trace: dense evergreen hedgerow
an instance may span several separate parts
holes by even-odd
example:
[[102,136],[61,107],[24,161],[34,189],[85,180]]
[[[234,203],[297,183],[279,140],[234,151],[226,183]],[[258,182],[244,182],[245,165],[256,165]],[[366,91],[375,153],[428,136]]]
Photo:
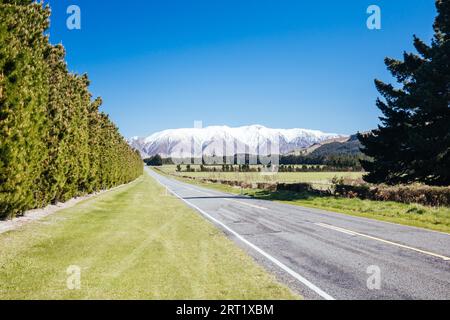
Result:
[[132,181],[142,174],[143,166],[139,154],[130,148],[108,116],[98,111],[101,104],[101,99],[93,100],[88,87],[90,82],[85,74],[81,76],[70,73],[64,60],[65,52],[61,45],[52,46],[44,32],[48,28],[50,9],[26,0],[0,0],[0,218],[10,218],[20,214],[29,209],[43,207],[49,204]]

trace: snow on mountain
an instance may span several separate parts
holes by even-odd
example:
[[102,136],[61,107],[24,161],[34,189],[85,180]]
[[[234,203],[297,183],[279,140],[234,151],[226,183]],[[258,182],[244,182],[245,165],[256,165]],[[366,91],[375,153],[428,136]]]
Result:
[[305,148],[330,139],[345,137],[344,135],[325,133],[317,130],[297,129],[273,129],[258,125],[244,126],[245,127],[232,128],[225,126],[214,126],[198,129],[200,128],[171,129],[155,133],[146,138],[138,137],[133,137],[128,141],[131,146],[140,151],[142,157],[148,157],[158,154],[165,158],[171,157],[178,158],[183,158],[202,155],[205,156],[232,156],[236,154],[246,153],[253,154],[261,154],[263,150],[271,150],[270,154],[286,154],[301,148]]

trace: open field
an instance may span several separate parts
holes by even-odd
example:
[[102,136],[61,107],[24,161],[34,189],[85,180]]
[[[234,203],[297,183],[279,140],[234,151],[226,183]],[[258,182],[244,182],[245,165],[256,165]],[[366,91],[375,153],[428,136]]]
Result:
[[[164,189],[148,176],[144,175],[131,184],[92,199],[11,232],[0,234],[0,299],[299,299],[290,290],[280,284],[230,241],[221,232],[176,198],[165,194]],[[78,266],[81,272],[80,290],[68,290],[67,285],[69,266]]]
[[[186,176],[200,178],[226,180],[241,181],[249,183],[265,182],[298,183],[304,183],[323,184],[325,185],[330,184],[334,177],[350,179],[351,180],[356,180],[361,179],[364,173],[360,172],[281,172],[274,174],[267,175],[256,172],[178,172],[176,170],[176,166],[172,165],[166,165],[160,168],[163,172],[170,174],[182,176]],[[192,169],[198,169],[198,166],[191,166]]]
[[450,207],[432,207],[415,204],[407,204],[395,202],[390,202],[343,198],[339,198],[331,196],[324,197],[308,194],[303,194],[284,191],[275,192],[253,189],[242,189],[226,185],[215,183],[209,183],[182,178],[178,177],[177,179],[193,184],[224,192],[235,194],[242,194],[256,198],[261,199],[277,201],[289,204],[320,209],[327,210],[350,215],[375,219],[390,222],[450,233]]

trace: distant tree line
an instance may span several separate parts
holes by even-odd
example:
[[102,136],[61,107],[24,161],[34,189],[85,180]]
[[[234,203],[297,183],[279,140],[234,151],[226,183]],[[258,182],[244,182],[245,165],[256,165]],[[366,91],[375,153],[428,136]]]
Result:
[[177,166],[177,172],[260,172],[262,167],[253,166],[247,165],[249,164],[237,165],[226,164],[221,166],[215,165],[200,165],[197,169],[189,164],[184,166],[179,164]]
[[[252,166],[247,164],[241,165],[220,165],[222,166],[214,165],[200,165],[196,167],[189,165],[191,164],[183,165],[178,164],[176,171],[179,172],[261,172],[263,167],[267,169],[271,168],[270,164],[265,166],[259,165],[254,165]],[[358,168],[349,167],[345,167],[322,165],[278,165],[278,172],[319,172],[342,171],[358,171]]]
[[[280,156],[279,165],[280,171],[291,172],[327,171],[362,171],[361,160],[369,158],[360,152],[359,154],[342,154],[312,155],[292,155]],[[228,161],[226,165],[219,161],[214,162],[206,161],[193,161],[196,159],[188,159],[185,161],[176,161],[185,165],[189,165],[192,171],[196,171],[189,164],[194,164],[201,163],[199,171],[204,172],[213,172],[217,171],[226,172],[258,172],[256,165],[262,166],[263,164],[258,157],[255,157],[256,163],[249,164],[250,155],[246,155],[239,158],[246,161],[243,165],[238,163],[238,156],[231,157],[222,161]],[[148,165],[154,165],[173,164],[172,159],[164,159],[158,155],[144,160]],[[229,162],[234,160],[233,164]]]
[[10,218],[22,213],[26,210],[43,207],[49,204],[67,200],[73,197],[116,186],[133,180],[142,174],[143,164],[138,152],[131,149],[106,114],[99,111],[102,102],[100,98],[93,100],[89,88],[89,81],[86,75],[81,76],[69,72],[65,60],[65,51],[62,45],[52,46],[45,32],[49,25],[50,9],[30,0],[0,0],[0,218]]
[[206,155],[201,158],[193,158],[195,157],[187,158],[163,158],[163,164],[173,164],[177,163],[186,165],[189,164],[195,164],[199,165],[202,164],[207,166],[210,165],[235,164],[240,164],[242,165],[247,164],[256,165],[261,165],[267,161],[262,161],[259,156],[255,155],[245,154],[237,154],[233,156],[206,156]]
[[144,163],[148,166],[161,166],[165,163],[164,162],[161,156],[159,154],[154,156],[153,156],[149,158],[144,159]]
[[322,155],[318,156],[312,155],[291,155],[281,156],[280,161],[280,165],[314,165],[325,166],[341,170],[362,171],[361,160],[368,158],[362,154],[329,154],[327,155]]

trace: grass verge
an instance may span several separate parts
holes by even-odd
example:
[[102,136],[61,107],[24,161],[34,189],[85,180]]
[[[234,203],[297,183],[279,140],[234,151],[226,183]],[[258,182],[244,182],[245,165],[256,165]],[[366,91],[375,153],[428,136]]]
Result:
[[390,202],[343,198],[333,197],[332,196],[322,197],[314,195],[283,191],[276,192],[272,192],[260,190],[248,189],[241,190],[240,188],[233,187],[216,183],[209,183],[170,176],[181,181],[201,186],[223,192],[235,194],[242,194],[260,199],[276,201],[293,205],[321,209],[356,216],[375,219],[383,221],[424,228],[442,232],[450,233],[450,207],[430,207],[417,204],[406,204],[394,202]]
[[[299,297],[280,284],[259,266],[220,231],[174,197],[166,195],[164,189],[145,174],[132,184],[99,196],[20,228],[0,235],[0,299],[298,299]],[[67,273],[69,266],[78,266],[81,272],[80,290],[68,290],[67,283],[73,284],[73,273]]]

